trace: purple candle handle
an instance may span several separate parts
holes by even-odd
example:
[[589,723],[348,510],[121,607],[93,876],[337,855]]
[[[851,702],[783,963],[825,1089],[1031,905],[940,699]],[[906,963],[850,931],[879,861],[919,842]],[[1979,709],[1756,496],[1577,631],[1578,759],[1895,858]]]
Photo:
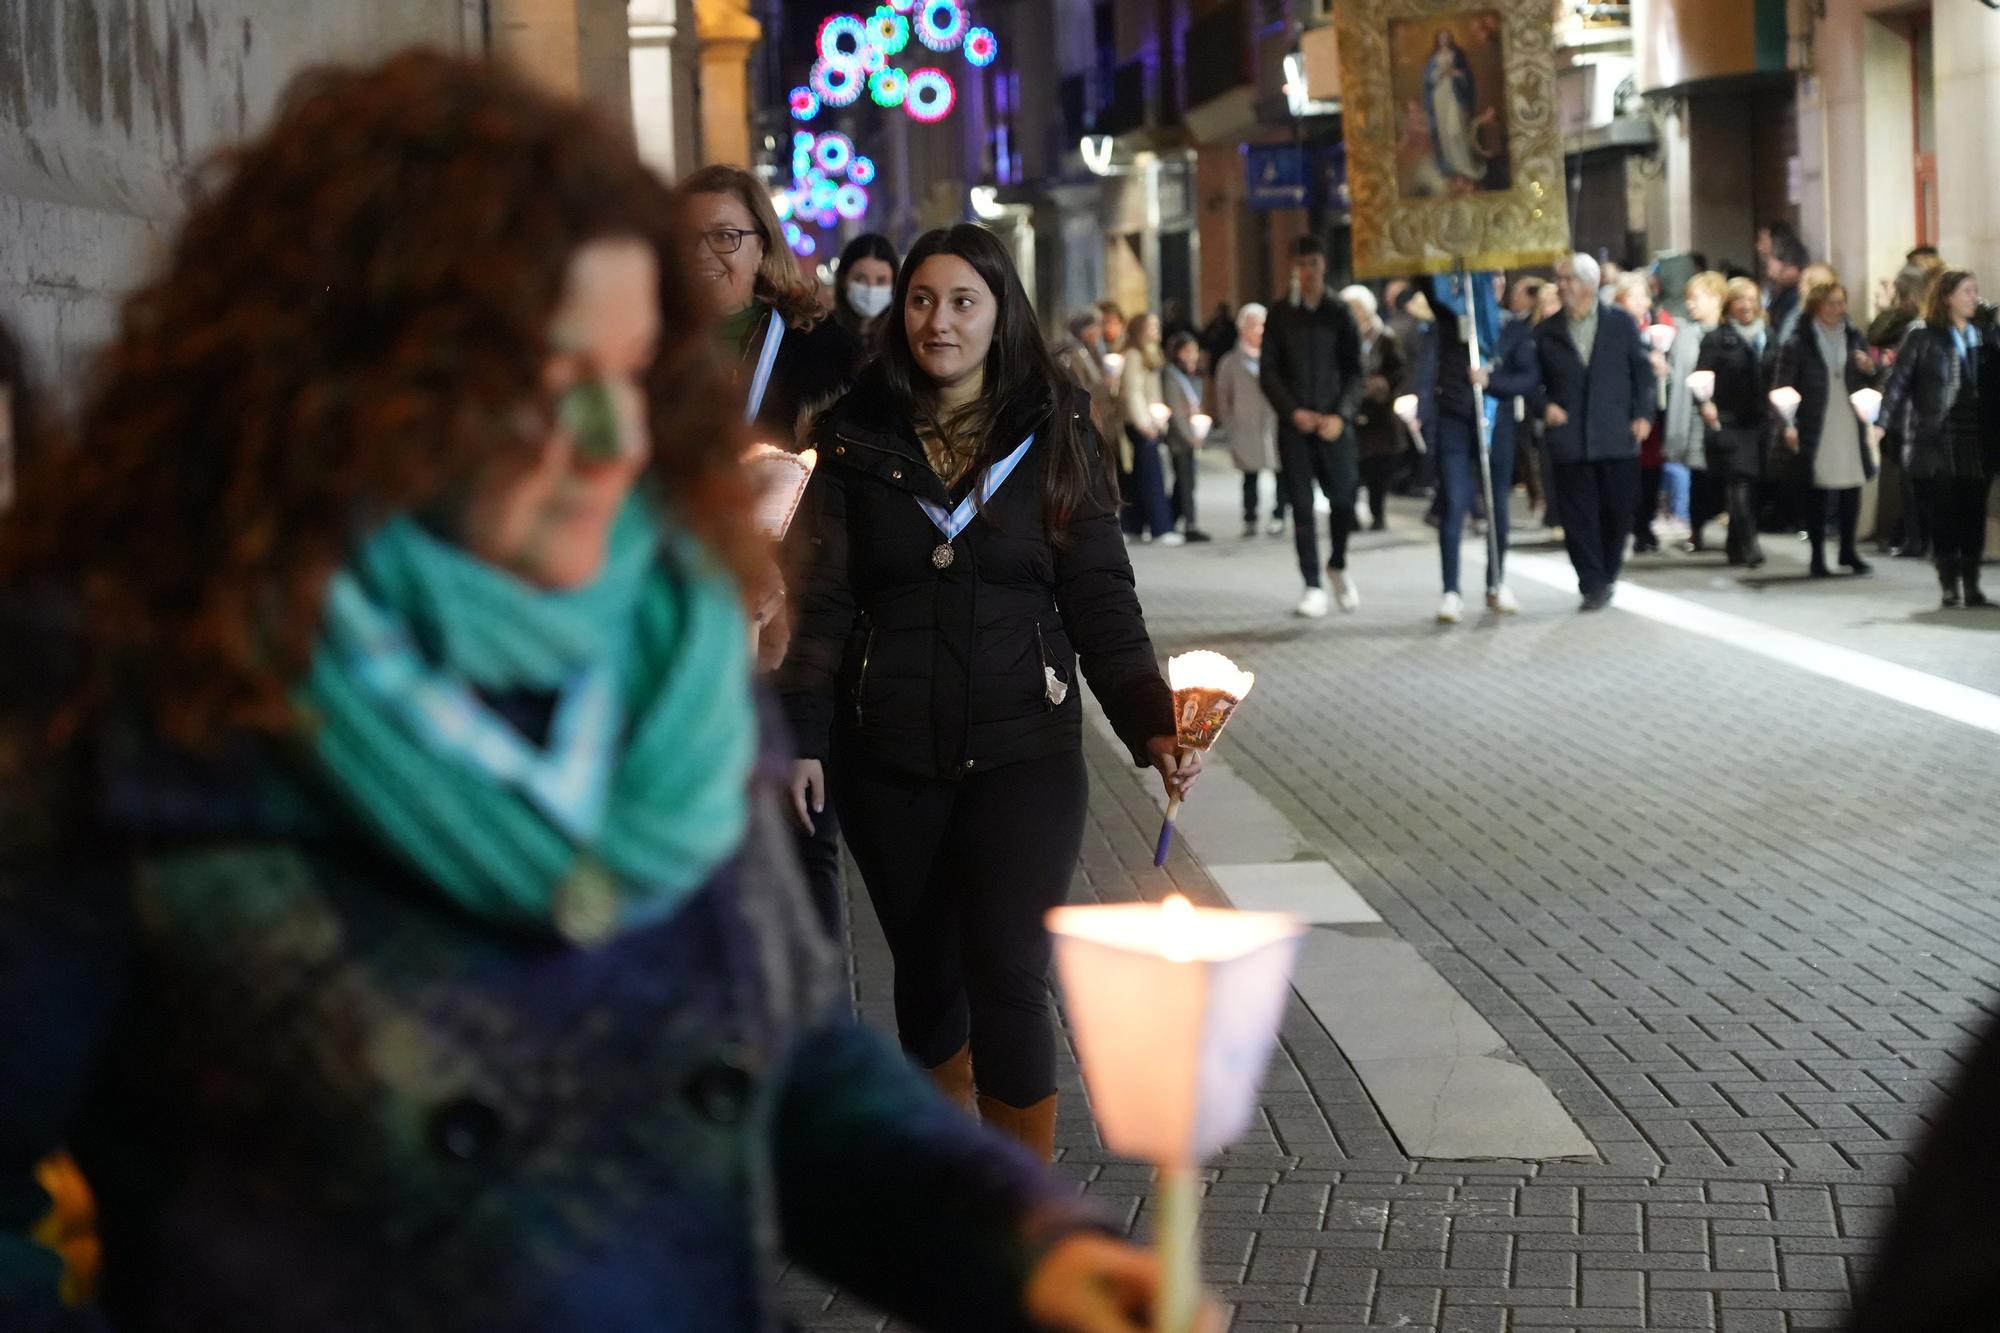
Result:
[[1157,839],[1154,863],[1155,868],[1164,867],[1173,838],[1175,820],[1181,805],[1181,798],[1175,797],[1170,799],[1166,809],[1166,813]]

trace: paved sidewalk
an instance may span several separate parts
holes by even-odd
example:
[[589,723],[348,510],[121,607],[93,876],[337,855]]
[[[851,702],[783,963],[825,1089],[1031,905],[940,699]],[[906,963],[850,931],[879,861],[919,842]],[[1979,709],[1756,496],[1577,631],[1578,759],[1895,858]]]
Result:
[[[1580,617],[1573,594],[1517,580],[1523,615],[1435,626],[1436,543],[1413,507],[1355,545],[1361,611],[1311,624],[1288,616],[1298,588],[1288,541],[1221,539],[1210,547],[1134,551],[1142,594],[1162,653],[1200,645],[1228,652],[1260,678],[1225,742],[1229,761],[1504,1038],[1591,1137],[1601,1162],[1421,1162],[1406,1156],[1337,1046],[1295,996],[1255,1129],[1211,1170],[1206,1235],[1209,1274],[1243,1333],[1389,1327],[1472,1333],[1533,1329],[1712,1329],[1746,1333],[1836,1326],[1937,1086],[2000,973],[1999,768],[1988,733],[1623,611]],[[1883,559],[1873,580],[1723,587],[1715,573],[1666,559],[1634,570],[1635,581],[1990,690],[2000,616],[1936,616],[1927,571]],[[1076,897],[1115,900],[1216,890],[1184,849],[1163,874],[1148,864],[1157,808],[1131,772],[1092,732],[1093,816]],[[1098,1147],[1067,1058],[1060,1170],[1144,1234],[1147,1171]],[[886,1024],[887,962],[878,931],[855,899],[855,984],[863,1015]],[[812,1331],[883,1326],[801,1274],[787,1280],[797,1317]],[[1211,514],[1234,514],[1224,476],[1203,492]],[[1769,576],[1804,556],[1773,540]],[[1480,586],[1481,546],[1467,539],[1467,586]]]

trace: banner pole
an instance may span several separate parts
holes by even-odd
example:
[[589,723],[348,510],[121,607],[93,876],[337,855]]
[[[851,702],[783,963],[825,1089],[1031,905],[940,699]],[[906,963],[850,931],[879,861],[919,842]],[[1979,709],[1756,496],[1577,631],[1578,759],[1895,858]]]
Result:
[[[1501,581],[1500,525],[1498,521],[1491,469],[1491,425],[1487,418],[1484,390],[1475,379],[1472,383],[1480,478],[1486,513],[1486,540],[1487,550],[1486,589],[1489,597],[1499,589]],[[1470,370],[1479,370],[1482,358],[1477,321],[1477,303],[1464,257],[1454,259],[1454,275],[1462,305],[1460,319],[1462,338],[1467,349]]]

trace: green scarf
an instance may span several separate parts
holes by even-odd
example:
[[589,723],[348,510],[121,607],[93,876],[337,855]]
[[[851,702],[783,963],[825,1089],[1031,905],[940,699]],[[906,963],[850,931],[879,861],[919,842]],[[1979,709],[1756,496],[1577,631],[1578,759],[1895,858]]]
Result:
[[[555,929],[584,944],[620,928],[663,920],[737,848],[748,823],[748,777],[755,745],[745,622],[736,588],[691,537],[663,531],[652,507],[635,495],[614,524],[604,571],[587,587],[558,593],[536,589],[400,517],[371,537],[329,585],[324,635],[297,698],[317,723],[309,737],[311,753],[338,793],[373,833],[436,887],[474,915],[517,927]],[[480,691],[549,693],[557,700],[546,745],[536,747],[480,700]]]
[[727,361],[733,362],[743,355],[766,308],[762,302],[753,300],[748,306],[723,318],[714,328],[717,344]]

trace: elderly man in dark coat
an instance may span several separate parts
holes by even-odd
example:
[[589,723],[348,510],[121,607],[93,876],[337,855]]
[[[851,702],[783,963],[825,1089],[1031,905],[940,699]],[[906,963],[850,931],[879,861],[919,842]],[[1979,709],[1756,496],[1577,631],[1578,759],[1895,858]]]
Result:
[[1600,610],[1611,602],[1637,500],[1640,445],[1651,431],[1655,391],[1655,373],[1635,319],[1598,298],[1599,264],[1579,253],[1557,266],[1564,311],[1536,326],[1534,343],[1547,431],[1544,443],[1553,464],[1568,553],[1578,575],[1583,611]]

